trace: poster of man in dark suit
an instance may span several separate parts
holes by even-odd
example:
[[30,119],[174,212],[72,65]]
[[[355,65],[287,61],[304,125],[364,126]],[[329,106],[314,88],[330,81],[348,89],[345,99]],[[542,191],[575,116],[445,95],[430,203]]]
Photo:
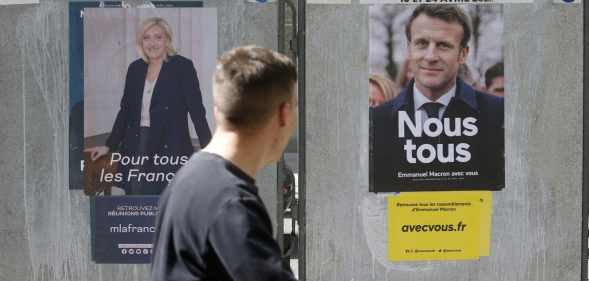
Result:
[[406,85],[399,85],[402,89],[398,96],[371,109],[371,152],[370,163],[371,191],[381,192],[456,190],[498,190],[504,188],[504,99],[480,91],[467,64],[467,59],[471,51],[469,43],[473,29],[471,18],[465,10],[455,5],[421,5],[414,9],[405,26],[407,71],[411,78]]

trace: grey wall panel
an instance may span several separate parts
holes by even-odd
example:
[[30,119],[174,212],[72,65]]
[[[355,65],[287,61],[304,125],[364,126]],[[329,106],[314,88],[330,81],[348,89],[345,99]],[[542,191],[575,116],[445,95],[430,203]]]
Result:
[[15,28],[19,16],[26,10],[22,7],[12,7],[0,9],[0,34],[2,34],[0,42],[0,89],[0,145],[0,179],[2,193],[0,200],[0,281],[19,280],[27,280],[29,276],[29,255],[25,233],[24,209],[22,207],[24,196],[22,186],[24,174],[23,152],[24,148],[23,141],[23,123],[22,118],[23,100],[21,78],[22,69],[21,60]]
[[[68,1],[47,0],[35,5],[0,7],[0,83],[0,117],[3,148],[0,152],[0,172],[3,192],[0,198],[0,280],[76,280],[149,280],[149,267],[145,265],[97,265],[90,261],[90,238],[89,201],[82,191],[68,191],[67,161],[68,81]],[[219,6],[219,52],[244,43],[254,43],[276,49],[276,9],[274,4],[262,6],[248,5],[235,1],[207,1],[206,6]],[[258,176],[261,193],[271,212],[275,213],[275,168],[269,167]]]
[[[30,256],[28,263],[31,267],[28,280],[113,280],[101,279],[113,270],[90,263],[90,236],[89,203],[82,191],[68,191],[67,160],[68,82],[68,56],[67,1],[44,1],[40,5],[30,6],[20,15],[16,27],[18,41],[19,57],[22,65],[21,78],[16,82],[22,84],[22,93],[25,102],[24,111],[25,154],[24,162],[26,176],[21,185],[24,195],[21,208],[25,211],[24,217],[27,245],[24,249]],[[123,270],[132,272],[130,265]]]
[[[225,0],[204,0],[204,7],[213,7],[217,8],[218,22],[219,29],[218,34],[219,41],[218,46],[218,56],[229,50],[239,46],[253,44],[272,49],[277,51],[277,8],[275,4],[260,4],[246,3],[245,1]],[[276,175],[276,165],[269,165],[260,172],[257,177],[257,184],[259,188],[259,192],[273,221],[274,228],[276,231],[276,220],[275,215],[277,210]]]
[[19,231],[0,230],[0,249],[3,249],[0,253],[0,281],[19,280],[30,280],[30,266],[28,263],[29,259],[28,252],[24,251],[26,248],[27,242],[23,232]]
[[218,23],[219,29],[218,34],[219,42],[218,46],[220,54],[233,48],[241,45],[254,44],[273,49],[277,49],[277,9],[275,4],[262,4],[246,3],[245,1],[225,0],[204,0],[204,7],[214,7],[218,9]]
[[21,80],[21,60],[19,55],[17,38],[14,30],[18,15],[23,9],[12,8],[0,10],[0,18],[1,22],[0,33],[3,39],[0,43],[0,85],[0,119],[0,134],[3,138],[0,138],[0,177],[3,188],[3,196],[0,197],[0,230],[24,231],[24,221],[7,219],[13,216],[22,216],[24,210],[18,206],[20,202],[11,198],[22,198],[21,184],[23,179],[24,170],[23,163],[23,129],[22,112],[23,106],[22,85],[14,82]]
[[307,9],[306,84],[306,122],[306,164],[307,180],[306,184],[307,244],[307,280],[384,280],[381,266],[375,263],[368,250],[362,228],[362,222],[357,209],[362,197],[368,190],[368,136],[368,101],[365,93],[368,86],[368,47],[368,15],[366,6],[328,6],[312,5]]
[[22,69],[17,37],[14,24],[27,8],[19,7],[8,7],[0,10],[0,54],[0,114],[0,147],[0,181],[2,188],[2,196],[0,196],[0,281],[17,280],[27,280],[30,271],[29,260],[29,253],[27,249],[27,241],[25,237],[25,223],[24,208],[22,208],[24,196],[22,186],[24,175],[23,152],[24,148],[23,141],[23,127],[22,114],[23,102],[21,77]]
[[307,159],[307,280],[397,280],[401,281],[440,280],[507,280],[580,280],[581,260],[582,68],[582,7],[558,5],[546,0],[530,4],[505,5],[505,52],[507,84],[506,113],[506,187],[504,191],[494,193],[494,206],[491,255],[478,261],[422,262],[390,263],[386,258],[386,194],[368,194],[367,165],[367,130],[368,108],[366,97],[368,86],[367,39],[368,23],[366,5],[332,6],[309,5],[307,17]]

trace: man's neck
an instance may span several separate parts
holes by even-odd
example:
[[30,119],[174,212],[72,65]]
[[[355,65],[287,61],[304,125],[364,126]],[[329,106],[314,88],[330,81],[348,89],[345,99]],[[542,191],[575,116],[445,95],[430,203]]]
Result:
[[456,82],[457,81],[453,80],[454,82],[447,85],[442,88],[437,89],[433,89],[424,87],[421,85],[416,81],[415,84],[416,88],[420,91],[420,93],[431,101],[433,102],[437,101],[440,97],[448,92],[455,86]]
[[234,132],[217,129],[214,134],[210,142],[203,150],[210,153],[216,154],[222,157],[226,160],[232,163],[254,179],[258,171],[266,164],[264,158],[266,145],[261,145],[261,139],[254,137],[246,138]]

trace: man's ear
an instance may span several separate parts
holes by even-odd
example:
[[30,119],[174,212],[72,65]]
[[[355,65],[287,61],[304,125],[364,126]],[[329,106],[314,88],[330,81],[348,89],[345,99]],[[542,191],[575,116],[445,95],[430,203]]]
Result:
[[460,64],[464,64],[465,63],[469,53],[469,47],[467,46],[463,48],[459,51],[458,60],[458,61]]
[[287,102],[280,103],[278,115],[279,122],[279,126],[281,126],[282,127],[287,125],[290,117],[290,112],[292,109],[292,108],[291,104]]

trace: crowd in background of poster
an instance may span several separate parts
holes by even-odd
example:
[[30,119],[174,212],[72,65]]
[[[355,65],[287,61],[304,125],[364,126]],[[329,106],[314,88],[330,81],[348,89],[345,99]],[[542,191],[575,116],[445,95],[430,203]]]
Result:
[[[502,41],[503,25],[501,5],[440,5],[444,7],[459,7],[471,22],[464,27],[457,21],[451,23],[422,13],[411,21],[410,28],[406,29],[416,5],[375,5],[370,7],[369,61],[370,65],[370,190],[374,192],[427,191],[454,190],[501,190],[504,186],[504,102],[503,45]],[[462,36],[460,27],[470,29],[466,36]]]
[[[201,1],[172,1],[152,4],[155,8],[120,8],[120,2],[105,2],[104,8],[98,8],[99,2],[70,2],[70,9],[70,90],[70,189],[82,189],[91,199],[93,260],[99,263],[148,263],[150,258],[158,196],[173,178],[176,171],[189,159],[190,155],[209,142],[214,125],[212,115],[212,78],[217,56],[217,18],[215,9],[193,8],[202,6]],[[157,63],[159,56],[164,58],[161,64]]]

